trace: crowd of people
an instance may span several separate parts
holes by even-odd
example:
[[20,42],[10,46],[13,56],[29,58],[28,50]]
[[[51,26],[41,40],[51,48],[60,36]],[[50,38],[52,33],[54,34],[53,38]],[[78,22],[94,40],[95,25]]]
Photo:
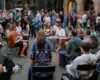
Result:
[[[37,57],[36,59],[37,51],[38,50],[40,50],[40,52],[45,50],[46,51],[47,49],[47,52],[41,52],[44,53],[49,53],[49,56],[41,55],[39,57],[41,65],[45,65],[43,61],[44,61],[45,57],[46,57],[50,60],[46,62],[51,62],[52,56],[52,51],[58,51],[57,52],[57,53],[61,54],[64,50],[64,55],[63,59],[66,60],[65,58],[67,58],[67,61],[62,61],[66,63],[65,65],[61,65],[60,55],[59,56],[59,65],[63,67],[67,66],[66,67],[67,72],[72,75],[72,76],[77,78],[78,77],[76,69],[78,65],[82,64],[95,63],[99,60],[100,60],[100,53],[98,45],[99,45],[99,41],[97,37],[100,31],[100,14],[96,15],[95,11],[88,12],[90,11],[85,12],[81,15],[79,15],[76,13],[72,12],[65,16],[64,15],[63,11],[60,11],[59,13],[54,10],[48,12],[47,10],[43,10],[37,11],[36,15],[33,15],[32,11],[31,10],[27,11],[22,10],[22,11],[12,9],[14,10],[5,11],[7,10],[0,10],[0,49],[5,45],[4,42],[5,41],[6,41],[8,48],[12,48],[17,47],[21,48],[20,54],[19,55],[21,58],[26,56],[24,53],[27,48],[28,48],[29,38],[29,37],[33,37],[34,39],[32,49],[32,53],[30,57],[31,61],[30,62],[31,66],[29,70],[29,80],[31,80],[30,76],[32,73],[32,66],[36,63]],[[0,75],[2,74],[4,65],[0,65]],[[56,40],[56,43],[54,44],[48,39]],[[57,45],[57,46],[56,50],[51,46]],[[69,63],[70,63],[70,65],[66,65]]]

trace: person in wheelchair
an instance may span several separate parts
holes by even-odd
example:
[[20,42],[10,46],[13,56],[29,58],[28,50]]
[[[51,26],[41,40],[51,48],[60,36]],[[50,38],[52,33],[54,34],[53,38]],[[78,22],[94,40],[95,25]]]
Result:
[[[90,43],[82,41],[80,45],[82,47],[80,47],[82,54],[82,55],[76,58],[75,59],[71,64],[67,65],[66,66],[66,70],[68,75],[72,76],[71,77],[79,79],[79,75],[77,69],[78,65],[92,64],[96,64],[97,59],[95,55],[91,53],[89,53],[90,47]],[[85,71],[86,72],[83,71],[79,73],[86,75],[84,74],[88,74],[88,70],[87,72]],[[91,77],[93,75],[94,71],[90,71],[89,74]],[[64,80],[63,78],[62,80]]]
[[32,51],[32,53],[30,57],[30,65],[28,77],[28,80],[32,80],[30,79],[35,76],[40,76],[45,75],[46,77],[46,73],[33,73],[32,70],[32,66],[46,66],[50,65],[51,59],[52,58],[51,51],[50,43],[49,45],[48,42],[45,37],[45,32],[42,30],[40,30],[37,35],[37,39],[35,40],[34,41]]

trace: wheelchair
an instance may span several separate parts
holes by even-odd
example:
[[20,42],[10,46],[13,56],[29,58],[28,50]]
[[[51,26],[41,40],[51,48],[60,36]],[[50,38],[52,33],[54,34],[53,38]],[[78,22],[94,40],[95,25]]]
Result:
[[[35,74],[34,77],[32,78],[32,80],[53,80],[54,71],[55,71],[55,66],[34,66],[32,67],[32,71],[33,73],[36,73],[40,75],[37,75]],[[44,73],[42,74],[42,73]],[[40,73],[40,74],[39,73]]]
[[28,80],[53,80],[53,75],[55,71],[55,66],[53,66],[49,63],[51,62],[50,52],[46,50],[41,50],[43,51],[39,50],[37,50],[34,52],[32,53],[36,55],[33,56],[35,56],[35,60],[34,58],[35,61],[34,65],[31,66],[29,70]]

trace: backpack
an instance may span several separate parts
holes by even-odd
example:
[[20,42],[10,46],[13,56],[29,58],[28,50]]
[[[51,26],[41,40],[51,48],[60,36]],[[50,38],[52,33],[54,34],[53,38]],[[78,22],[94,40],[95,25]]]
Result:
[[34,54],[35,54],[34,58],[35,57],[36,64],[40,66],[44,65],[42,66],[47,65],[48,65],[50,61],[51,57],[50,52],[46,50],[38,50],[33,53]]
[[[35,56],[35,63],[36,61],[35,65],[38,66],[46,66],[50,65],[51,57],[50,52],[46,50],[37,50],[36,52],[35,50],[33,54],[35,54],[34,58]],[[39,77],[38,76],[44,77],[51,76],[53,74],[50,72],[37,72],[32,75]]]

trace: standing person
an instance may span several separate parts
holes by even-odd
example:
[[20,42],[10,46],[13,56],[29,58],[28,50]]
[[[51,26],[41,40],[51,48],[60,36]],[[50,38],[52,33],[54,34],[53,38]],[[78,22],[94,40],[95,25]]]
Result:
[[36,34],[38,30],[38,27],[36,26],[37,24],[36,19],[33,15],[30,27],[30,31],[31,35],[35,37],[36,39]]
[[56,18],[55,13],[52,12],[51,15],[51,25],[54,26],[56,22]]
[[7,11],[5,10],[3,10],[2,16],[3,20],[2,27],[3,25],[4,32],[5,32],[7,24],[7,18],[6,20],[7,16]]
[[96,12],[94,10],[92,13],[91,19],[92,17],[92,24],[95,25],[96,25]]
[[87,27],[86,26],[87,19],[87,15],[85,11],[82,17],[83,28]]
[[23,16],[22,20],[21,18],[21,23],[22,31],[26,31],[27,29],[28,19],[27,21],[27,16]]
[[7,25],[6,32],[6,36],[8,39],[9,35],[9,34],[12,28],[12,24],[8,23]]
[[40,12],[41,11],[37,11],[36,18],[37,26],[36,24],[38,31],[42,26],[42,16]]
[[61,20],[61,24],[62,24],[64,19],[64,15],[62,11],[60,11],[60,15],[59,15]]
[[33,15],[32,14],[28,15],[28,19],[29,25],[29,37],[31,33],[31,36],[33,36],[33,31],[32,33],[33,29],[32,23]]
[[96,29],[99,33],[100,31],[100,13],[99,13],[96,18]]
[[43,20],[44,22],[44,24],[51,23],[51,21],[50,17],[48,13],[46,13]]

